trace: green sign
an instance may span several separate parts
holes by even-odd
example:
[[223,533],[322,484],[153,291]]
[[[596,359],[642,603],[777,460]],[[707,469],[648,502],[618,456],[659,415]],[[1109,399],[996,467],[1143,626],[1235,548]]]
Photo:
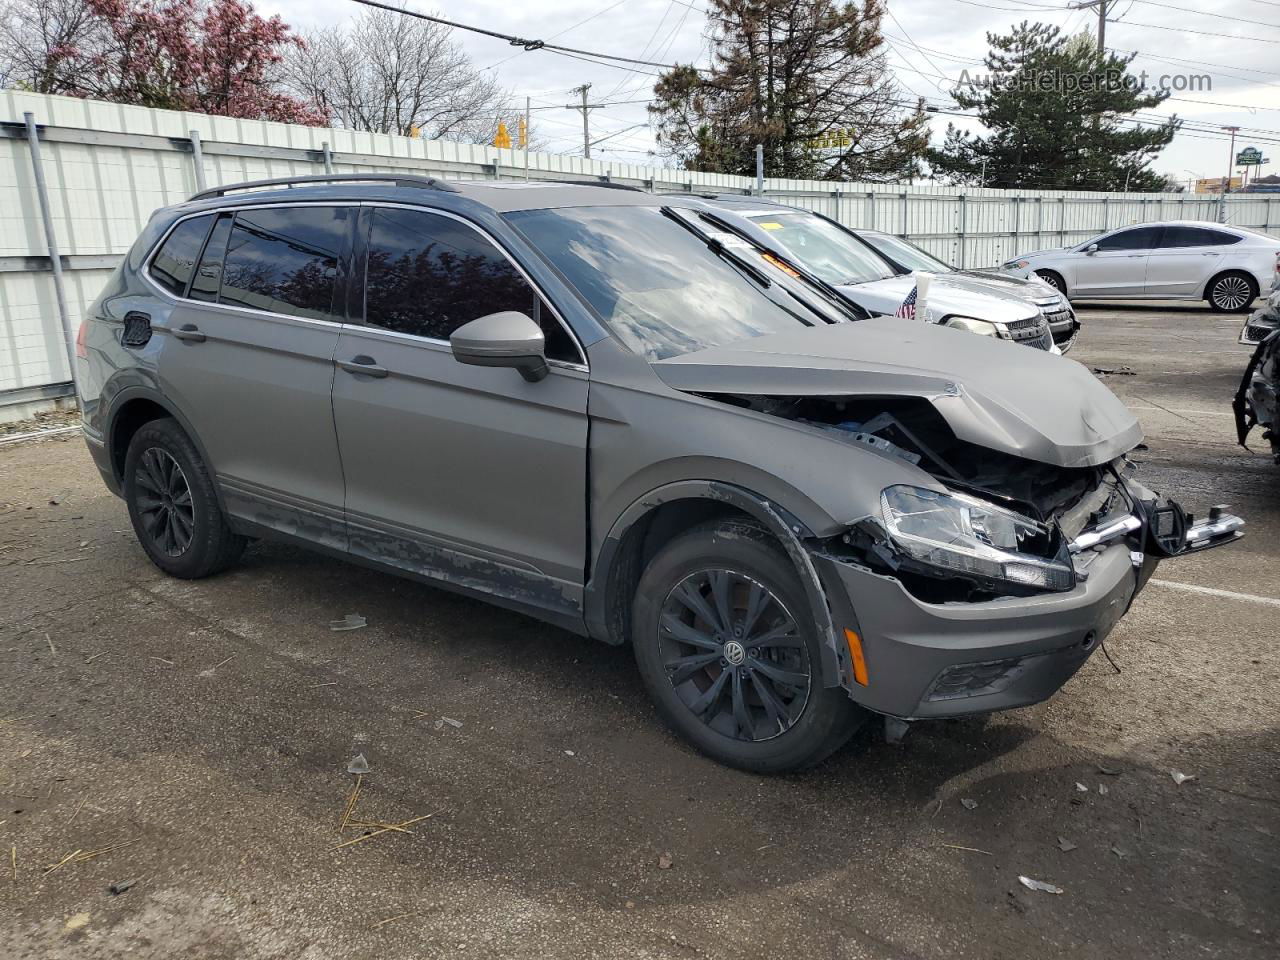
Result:
[[1259,165],[1263,164],[1263,156],[1261,151],[1255,147],[1248,147],[1241,150],[1237,155],[1236,162],[1238,166]]

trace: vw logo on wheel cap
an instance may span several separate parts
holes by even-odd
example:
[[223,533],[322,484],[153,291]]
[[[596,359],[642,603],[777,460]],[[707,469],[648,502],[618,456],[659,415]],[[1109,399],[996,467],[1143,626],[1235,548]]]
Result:
[[742,664],[746,657],[746,651],[742,644],[735,640],[730,640],[724,646],[723,654],[726,660],[730,665],[737,666]]

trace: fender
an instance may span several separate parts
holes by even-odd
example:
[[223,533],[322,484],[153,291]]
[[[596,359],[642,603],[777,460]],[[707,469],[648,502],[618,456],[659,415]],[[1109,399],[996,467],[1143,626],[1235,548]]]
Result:
[[[227,513],[216,471],[200,438],[193,428],[188,418],[174,403],[172,399],[150,384],[134,384],[122,389],[112,397],[108,412],[104,419],[106,427],[103,438],[113,473],[116,469],[115,433],[118,417],[125,406],[133,399],[147,399],[164,409],[181,427],[194,444],[210,475],[220,510]],[[123,490],[123,477],[117,475],[116,479]]]
[[683,480],[656,488],[633,503],[616,519],[602,544],[590,579],[584,592],[584,616],[589,634],[594,638],[610,643],[621,642],[609,628],[607,604],[608,583],[624,537],[634,524],[663,504],[681,500],[704,500],[730,504],[757,520],[778,539],[794,565],[803,585],[822,640],[822,662],[825,686],[842,686],[842,679],[852,675],[852,666],[847,648],[837,633],[823,583],[803,541],[815,538],[815,534],[783,506],[736,485],[716,480]]

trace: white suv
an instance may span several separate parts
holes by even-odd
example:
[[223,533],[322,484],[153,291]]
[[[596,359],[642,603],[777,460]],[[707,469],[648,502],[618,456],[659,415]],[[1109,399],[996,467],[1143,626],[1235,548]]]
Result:
[[1023,255],[1004,264],[1004,269],[1022,276],[1036,274],[1072,299],[1105,298],[1142,299],[1205,299],[1216,312],[1246,311],[1259,294],[1272,289],[1280,266],[1280,239],[1249,229],[1196,221],[1172,221],[1128,226],[1093,238],[1072,248],[1039,251]]

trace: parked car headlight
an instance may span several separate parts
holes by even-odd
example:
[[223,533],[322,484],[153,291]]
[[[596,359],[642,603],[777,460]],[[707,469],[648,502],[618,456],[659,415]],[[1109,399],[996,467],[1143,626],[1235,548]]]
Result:
[[881,491],[882,516],[891,542],[904,555],[920,563],[946,572],[1056,591],[1071,590],[1075,585],[1075,572],[1059,536],[1045,524],[965,494],[941,492],[897,484]]
[[1003,335],[1001,328],[996,324],[975,318],[960,316],[951,316],[942,325],[981,335],[999,337]]
[[1026,259],[1016,259],[1003,264],[1002,269],[1025,269],[1031,266],[1030,261]]

